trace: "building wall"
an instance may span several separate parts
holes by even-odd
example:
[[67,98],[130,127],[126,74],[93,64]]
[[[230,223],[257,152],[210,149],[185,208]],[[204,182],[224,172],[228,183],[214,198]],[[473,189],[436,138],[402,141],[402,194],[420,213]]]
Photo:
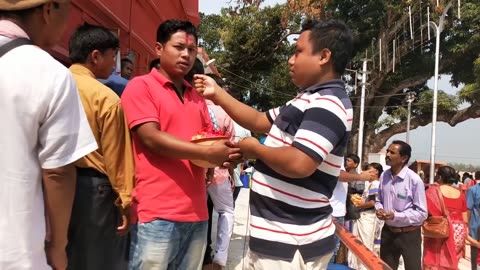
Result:
[[200,19],[198,13],[198,0],[72,0],[68,26],[59,44],[51,52],[55,57],[66,64],[69,64],[68,55],[68,41],[71,35],[77,26],[85,22],[93,24],[98,24],[110,29],[119,35],[122,56],[129,55],[135,62],[136,75],[147,73],[149,62],[155,58],[154,46],[156,39],[156,31],[158,26],[162,21],[175,18],[189,20],[197,26]]

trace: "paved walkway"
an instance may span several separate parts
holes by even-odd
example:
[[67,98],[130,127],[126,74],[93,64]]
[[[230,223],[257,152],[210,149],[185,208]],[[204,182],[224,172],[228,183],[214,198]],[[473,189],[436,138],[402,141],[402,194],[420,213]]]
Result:
[[[229,250],[229,256],[226,268],[226,270],[245,270],[248,268],[243,265],[243,261],[244,255],[248,246],[246,242],[248,215],[248,209],[249,189],[242,189],[236,201],[235,216],[234,228]],[[470,270],[470,262],[469,258],[470,254],[469,248],[467,245],[467,253],[466,259],[461,259],[459,266],[459,270]],[[213,226],[212,235],[215,235],[216,231],[216,224],[217,216],[218,215],[214,214],[214,222]],[[399,270],[403,270],[403,267],[399,267]]]

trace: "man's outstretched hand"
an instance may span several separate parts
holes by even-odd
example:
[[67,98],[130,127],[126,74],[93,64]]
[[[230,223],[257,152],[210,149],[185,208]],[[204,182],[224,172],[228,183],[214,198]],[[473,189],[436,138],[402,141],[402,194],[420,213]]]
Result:
[[242,159],[242,154],[240,153],[240,149],[236,143],[233,143],[227,140],[224,140],[217,142],[210,146],[207,157],[208,161],[219,166],[226,167],[226,168],[235,167]]
[[222,88],[210,77],[205,75],[195,74],[194,77],[194,86],[196,90],[200,95],[213,101],[213,100],[218,92],[218,91],[222,91]]

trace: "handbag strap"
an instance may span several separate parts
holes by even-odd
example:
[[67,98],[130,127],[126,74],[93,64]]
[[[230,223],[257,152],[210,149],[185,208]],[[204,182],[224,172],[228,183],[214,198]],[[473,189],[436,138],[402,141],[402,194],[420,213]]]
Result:
[[440,187],[436,187],[436,190],[438,194],[441,205],[443,216],[447,218],[449,213],[445,205],[443,196],[441,192]]
[[0,57],[1,57],[10,51],[14,49],[19,46],[32,44],[31,40],[30,40],[26,38],[17,38],[7,43],[0,47]]

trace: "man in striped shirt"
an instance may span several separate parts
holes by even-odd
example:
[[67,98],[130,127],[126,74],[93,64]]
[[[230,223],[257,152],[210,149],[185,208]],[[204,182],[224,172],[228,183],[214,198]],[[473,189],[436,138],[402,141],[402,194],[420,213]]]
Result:
[[351,32],[345,24],[336,20],[324,21],[306,21],[297,42],[295,53],[289,60],[290,72],[293,81],[300,89],[297,97],[280,107],[262,113],[237,101],[215,84],[213,80],[197,74],[195,84],[198,92],[224,108],[231,118],[242,126],[255,132],[268,133],[264,146],[253,138],[246,138],[238,143],[245,158],[256,158],[255,172],[253,176],[250,197],[251,222],[250,229],[249,269],[326,269],[329,260],[334,248],[333,236],[335,231],[331,216],[332,210],[329,201],[336,184],[349,138],[352,120],[352,106],[345,89],[344,82],[340,79],[350,59],[353,45]]

